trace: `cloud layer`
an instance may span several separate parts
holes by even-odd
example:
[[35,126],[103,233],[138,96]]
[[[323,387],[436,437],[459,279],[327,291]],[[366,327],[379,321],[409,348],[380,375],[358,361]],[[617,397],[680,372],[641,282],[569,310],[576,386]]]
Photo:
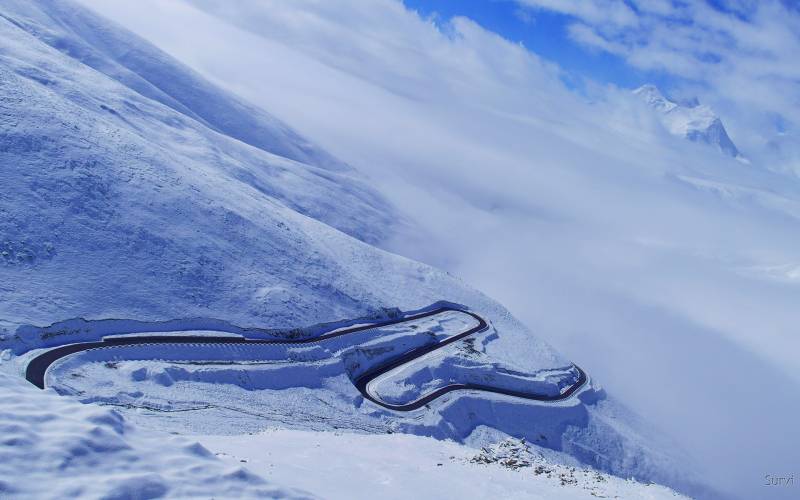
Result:
[[662,72],[678,78],[675,91],[698,95],[723,113],[738,142],[768,166],[800,173],[800,147],[796,146],[800,129],[800,65],[796,62],[800,49],[800,10],[789,2],[774,0],[759,1],[727,0],[712,5],[704,0],[674,2],[669,0],[592,0],[559,2],[550,0],[517,0],[523,5],[534,10],[550,10],[573,17],[567,29],[572,39],[590,49],[604,51],[623,58],[630,65],[645,70]]

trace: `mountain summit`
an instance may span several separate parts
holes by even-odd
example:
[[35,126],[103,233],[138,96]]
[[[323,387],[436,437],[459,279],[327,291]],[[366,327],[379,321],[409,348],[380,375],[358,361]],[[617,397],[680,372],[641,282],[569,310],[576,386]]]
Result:
[[744,160],[744,158],[730,138],[721,120],[710,107],[699,103],[696,99],[685,103],[677,103],[665,97],[657,87],[651,84],[645,84],[632,92],[641,97],[646,103],[661,114],[662,120],[667,129],[674,135],[681,136],[695,142],[705,143],[714,146],[721,152],[737,159]]

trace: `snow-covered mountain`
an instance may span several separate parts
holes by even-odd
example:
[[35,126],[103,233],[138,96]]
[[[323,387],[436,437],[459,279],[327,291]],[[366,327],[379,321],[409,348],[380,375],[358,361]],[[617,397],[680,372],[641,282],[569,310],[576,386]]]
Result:
[[[102,23],[88,11],[66,2],[11,2],[2,3],[0,59],[2,186],[2,256],[5,287],[1,315],[6,321],[46,323],[79,315],[114,317],[234,316],[239,321],[278,324],[318,321],[363,312],[393,299],[373,295],[378,288],[344,272],[336,252],[348,247],[352,253],[376,253],[377,259],[361,259],[364,264],[400,265],[412,274],[433,272],[380,252],[335,230],[373,244],[383,239],[397,221],[392,208],[360,176],[334,160],[282,124],[216,88],[153,47],[107,23],[88,31],[83,22]],[[96,48],[110,46],[119,38],[126,38],[132,50],[118,48],[119,60],[130,61],[133,53],[144,71],[134,74]],[[250,144],[240,139],[240,130],[257,130]],[[210,109],[207,119],[198,118]]]
[[[109,319],[132,319],[146,323],[174,319],[283,329],[350,318],[386,316],[391,307],[410,311],[444,299],[480,312],[492,324],[479,339],[448,358],[427,360],[408,376],[391,379],[381,387],[391,397],[405,396],[407,377],[429,385],[464,372],[477,378],[543,386],[556,391],[578,376],[569,362],[492,300],[447,273],[376,248],[403,222],[390,204],[359,174],[267,113],[222,90],[145,41],[68,0],[0,0],[0,345],[6,373],[17,375],[36,349],[101,337]],[[55,388],[84,402],[119,406],[130,420],[170,430],[204,432],[259,430],[268,424],[328,430],[347,427],[374,432],[401,431],[466,441],[483,427],[539,440],[539,444],[615,474],[684,485],[692,481],[677,471],[669,455],[640,436],[639,423],[591,381],[580,395],[557,405],[535,405],[507,398],[453,397],[426,408],[427,413],[401,417],[366,405],[344,374],[343,362],[315,359],[319,377],[300,377],[291,363],[241,368],[231,375],[228,364],[176,370],[165,348],[141,360],[86,360],[85,366],[64,364],[65,383]],[[146,474],[153,491],[180,493],[181,473],[169,479],[177,464],[193,465],[192,453],[206,459],[204,450],[182,448],[157,467],[127,468],[149,452],[144,438],[132,444],[120,440],[118,449],[131,450],[121,467],[132,478]],[[23,407],[36,407],[37,392],[0,382],[0,401],[13,397]],[[79,445],[97,452],[93,434],[109,432],[92,428],[91,417],[52,428],[90,435]],[[257,490],[260,483],[244,472],[234,472],[231,481],[222,481],[215,493]],[[212,412],[183,411],[198,397],[207,398]],[[330,353],[317,348],[292,352],[294,361]],[[394,349],[381,344],[353,356],[377,357]],[[46,436],[42,454],[58,449],[62,435]],[[9,473],[19,470],[31,455],[16,453]],[[131,478],[119,491],[146,495]],[[88,453],[70,448],[62,459],[69,462]],[[208,467],[208,483],[223,473],[214,465]],[[18,453],[25,440],[3,442]],[[265,408],[290,408],[290,413],[263,413]],[[13,493],[13,485],[0,484],[0,493]],[[388,332],[399,339],[416,332]],[[44,465],[35,475],[44,478],[49,470]],[[78,472],[88,474],[93,461]],[[432,333],[446,328],[434,323]]]
[[10,0],[4,3],[17,13],[7,19],[48,45],[119,82],[143,96],[163,104],[205,125],[209,128],[263,150],[310,165],[337,171],[344,171],[349,168],[264,111],[224,92],[167,54],[146,43],[130,32],[109,27],[108,22],[87,9],[78,8],[67,2],[51,2],[43,10],[40,3],[23,0]]
[[512,439],[481,451],[463,445],[401,434],[327,433],[293,430],[272,430],[262,434],[178,436],[133,426],[115,409],[79,404],[69,398],[41,393],[21,379],[0,372],[0,392],[3,404],[0,414],[3,441],[0,445],[0,496],[4,499],[120,498],[227,498],[336,499],[369,498],[408,498],[409,494],[423,498],[481,497],[594,499],[600,497],[666,499],[682,498],[667,488],[624,479],[581,467],[577,461]]
[[633,91],[642,98],[647,104],[658,112],[661,119],[668,131],[674,135],[684,137],[694,142],[705,143],[717,148],[722,153],[738,159],[744,159],[740,152],[729,136],[721,120],[709,106],[701,104],[696,100],[680,104],[665,97],[657,87],[651,84],[646,84]]

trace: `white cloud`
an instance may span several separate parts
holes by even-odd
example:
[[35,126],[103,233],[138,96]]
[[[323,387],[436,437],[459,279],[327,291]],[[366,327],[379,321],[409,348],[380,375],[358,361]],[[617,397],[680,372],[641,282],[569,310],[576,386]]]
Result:
[[520,8],[515,9],[514,14],[516,17],[526,24],[531,25],[535,24],[536,19],[531,10],[524,8],[520,7]]
[[608,23],[620,27],[627,27],[636,26],[638,22],[637,14],[624,2],[617,0],[517,0],[524,6],[551,10],[578,17],[592,23]]
[[624,45],[605,38],[595,31],[595,29],[586,24],[578,22],[571,24],[568,28],[568,33],[572,39],[586,46],[591,49],[597,49],[608,52],[613,54],[622,55],[626,53],[627,49]]
[[[743,149],[766,165],[776,169],[793,170],[800,155],[797,137],[800,133],[800,65],[796,62],[800,49],[800,13],[779,0],[751,1],[747,0],[722,2],[725,10],[714,8],[704,1],[674,2],[666,0],[636,0],[634,13],[623,0],[580,2],[580,8],[573,2],[518,0],[520,4],[567,14],[576,18],[569,30],[572,39],[594,50],[602,50],[619,56],[635,67],[674,75],[686,81],[676,92],[694,92],[720,112],[732,131],[735,139]],[[790,124],[792,141],[782,140],[772,123],[776,114]],[[612,12],[631,11],[636,21],[620,22]]]
[[637,10],[640,12],[663,15],[671,15],[676,9],[672,2],[669,0],[634,0],[633,4],[635,5]]
[[[724,488],[756,497],[761,493],[758,473],[796,463],[798,434],[794,420],[800,408],[796,354],[800,349],[796,328],[800,283],[759,270],[800,266],[800,192],[786,178],[751,168],[666,133],[648,110],[625,91],[589,85],[590,103],[564,88],[560,68],[464,18],[436,25],[390,0],[363,1],[193,0],[206,11],[197,11],[183,1],[82,0],[152,40],[213,79],[261,105],[369,175],[420,225],[418,238],[403,234],[392,249],[446,267],[501,301],[643,415],[666,428],[709,466],[708,478]],[[703,29],[672,27],[634,43],[626,38],[627,29],[641,30],[642,16],[631,21],[623,8],[607,20],[600,6],[614,6],[609,2],[561,2],[585,25],[572,35],[611,43],[635,64],[665,65],[687,74],[712,70],[687,52],[698,42],[722,53],[735,78],[718,77],[719,93],[737,99],[773,102],[774,79],[755,75],[792,75],[783,55],[777,60],[756,57],[759,49],[775,50],[794,36],[786,29],[765,33],[729,17],[692,7],[689,13],[704,13]],[[730,62],[725,33],[734,33],[753,66]],[[651,2],[647,11],[662,16],[666,4]]]

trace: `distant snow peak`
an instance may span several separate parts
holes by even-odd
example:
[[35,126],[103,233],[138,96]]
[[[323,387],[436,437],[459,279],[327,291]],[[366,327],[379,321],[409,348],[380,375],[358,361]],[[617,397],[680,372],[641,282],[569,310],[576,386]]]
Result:
[[646,84],[633,91],[634,93],[642,97],[645,102],[655,109],[662,112],[667,113],[679,106],[675,103],[667,99],[655,85],[650,84]]
[[660,113],[663,122],[667,129],[674,135],[681,136],[695,142],[705,143],[716,147],[719,151],[740,161],[747,162],[730,138],[720,118],[706,105],[701,104],[696,98],[680,103],[676,102],[665,97],[655,85],[645,84],[632,92],[641,97],[648,105]]

